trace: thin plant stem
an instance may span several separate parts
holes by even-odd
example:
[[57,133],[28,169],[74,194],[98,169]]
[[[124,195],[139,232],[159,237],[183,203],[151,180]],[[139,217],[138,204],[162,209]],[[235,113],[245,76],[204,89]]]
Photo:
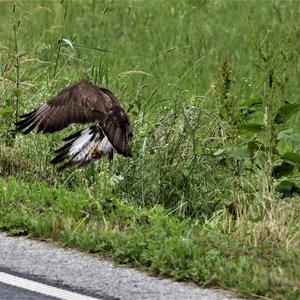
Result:
[[[20,20],[17,21],[15,17],[13,19],[13,31],[15,50],[15,55],[16,65],[15,63],[16,71],[16,100],[15,107],[16,111],[15,118],[16,116],[16,121],[17,123],[19,112],[19,106],[20,86],[20,65],[19,52],[19,48],[17,36],[17,32],[20,24]],[[16,9],[15,4],[13,8],[13,13],[15,13]]]
[[58,43],[58,47],[57,49],[55,61],[55,65],[53,74],[53,78],[57,77],[56,76],[57,71],[58,67],[59,60],[61,49],[63,36],[64,36],[65,27],[65,23],[67,16],[67,0],[65,3],[65,6],[63,2],[61,2],[61,6],[64,6],[63,26],[62,29]]

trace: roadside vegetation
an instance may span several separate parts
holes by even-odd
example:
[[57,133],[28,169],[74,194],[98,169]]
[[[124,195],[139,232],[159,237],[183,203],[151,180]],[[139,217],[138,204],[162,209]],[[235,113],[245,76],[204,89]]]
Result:
[[[63,245],[112,257],[119,263],[125,263],[157,275],[196,283],[206,287],[219,287],[232,290],[238,295],[268,299],[300,299],[300,171],[300,113],[300,64],[299,60],[300,38],[300,1],[294,1],[108,1],[102,1],[22,1],[0,2],[0,228],[14,235],[27,235],[41,239],[59,242]],[[129,114],[134,130],[134,138],[131,144],[133,155],[131,160],[116,156],[112,163],[105,159],[86,168],[59,172],[50,163],[54,150],[62,145],[62,138],[79,127],[74,126],[51,136],[32,133],[26,136],[16,133],[14,124],[19,115],[28,112],[70,84],[84,78],[114,91]]]

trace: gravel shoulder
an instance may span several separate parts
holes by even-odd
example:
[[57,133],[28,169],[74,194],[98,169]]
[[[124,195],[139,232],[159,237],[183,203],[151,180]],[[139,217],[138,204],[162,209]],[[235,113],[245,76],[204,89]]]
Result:
[[134,269],[122,266],[115,266],[112,262],[95,255],[86,254],[73,250],[63,248],[59,248],[51,244],[22,237],[9,237],[4,233],[0,233],[0,269],[16,273],[61,287],[66,286],[76,291],[83,291],[88,294],[108,299],[182,299],[225,300],[229,299],[234,300],[239,300],[227,292],[219,290],[211,289],[202,289],[193,284],[175,282],[168,279],[159,279],[148,275]]

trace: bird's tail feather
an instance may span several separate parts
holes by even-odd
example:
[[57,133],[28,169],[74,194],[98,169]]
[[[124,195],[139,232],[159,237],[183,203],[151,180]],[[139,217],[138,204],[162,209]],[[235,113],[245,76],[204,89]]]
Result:
[[50,162],[53,164],[63,163],[61,162],[67,161],[66,163],[59,167],[59,170],[63,170],[66,168],[74,166],[84,166],[95,160],[100,159],[108,153],[111,157],[113,149],[107,139],[102,132],[97,129],[96,126],[91,126],[91,127],[84,129],[73,134],[63,140],[68,141],[64,146],[54,152],[58,155]]

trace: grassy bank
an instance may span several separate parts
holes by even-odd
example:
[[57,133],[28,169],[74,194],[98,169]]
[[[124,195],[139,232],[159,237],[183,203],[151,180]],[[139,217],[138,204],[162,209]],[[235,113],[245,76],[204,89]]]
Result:
[[234,290],[238,295],[261,296],[272,299],[297,299],[299,295],[298,284],[298,275],[300,271],[298,241],[299,243],[299,199],[287,202],[274,204],[269,214],[264,214],[264,208],[260,217],[249,211],[237,219],[225,210],[220,210],[212,217],[204,222],[191,218],[181,218],[173,216],[159,205],[151,209],[138,206],[119,199],[98,201],[97,192],[89,192],[80,188],[72,192],[62,187],[51,188],[45,183],[29,183],[9,178],[0,182],[1,202],[0,227],[15,235],[28,235],[42,239],[58,241],[67,246],[90,252],[108,255],[121,263],[128,264],[161,276],[170,276],[177,280],[193,281],[204,287],[216,286]]
[[[123,263],[127,263],[159,275],[197,282],[200,286],[218,286],[234,290],[240,295],[278,299],[298,299],[300,295],[299,280],[300,275],[299,196],[300,187],[299,84],[299,2],[227,1],[89,1],[39,2],[19,1],[14,5],[9,2],[0,3],[0,48],[0,227],[16,235],[26,234],[43,239],[50,239],[84,250],[108,255]],[[59,173],[50,164],[53,150],[61,146],[61,139],[78,126],[53,135],[17,135],[13,126],[17,115],[29,111],[71,83],[87,77],[95,83],[111,89],[119,98],[134,126],[133,160],[117,157],[111,162],[104,160],[87,168]]]

